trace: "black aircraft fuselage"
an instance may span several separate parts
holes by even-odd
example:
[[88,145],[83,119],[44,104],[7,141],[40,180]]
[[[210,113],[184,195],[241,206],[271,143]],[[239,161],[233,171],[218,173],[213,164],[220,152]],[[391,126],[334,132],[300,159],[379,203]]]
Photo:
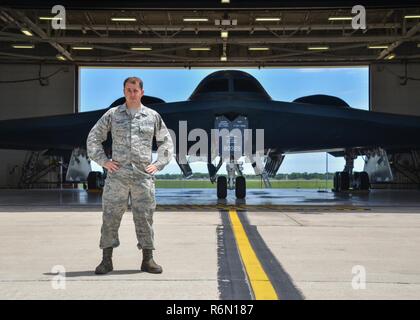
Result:
[[[338,98],[320,95],[306,97],[290,102],[274,101],[255,78],[245,72],[229,70],[212,73],[203,79],[187,101],[166,103],[159,99],[144,96],[142,103],[160,113],[168,128],[178,134],[180,121],[187,121],[188,131],[197,128],[203,129],[210,135],[210,131],[215,128],[215,118],[222,115],[232,120],[241,115],[247,117],[250,130],[264,129],[264,146],[280,153],[301,152],[320,150],[331,151],[354,149],[362,150],[380,147],[385,149],[420,148],[420,117],[390,114],[360,110],[350,108],[345,102]],[[40,150],[44,149],[57,150],[71,150],[78,147],[85,148],[87,135],[92,127],[108,108],[84,113],[0,121],[0,148],[11,149]],[[125,99],[121,98],[110,107],[123,103]],[[190,141],[188,147],[195,143]],[[181,144],[177,141],[177,147]]]

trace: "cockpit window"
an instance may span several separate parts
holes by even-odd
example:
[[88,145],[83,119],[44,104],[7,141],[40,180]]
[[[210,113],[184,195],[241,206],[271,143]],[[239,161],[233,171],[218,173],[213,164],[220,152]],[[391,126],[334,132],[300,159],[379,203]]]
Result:
[[234,79],[234,91],[237,92],[254,92],[261,93],[261,89],[260,88],[255,82],[248,79]]
[[228,79],[212,79],[214,80],[209,80],[207,81],[198,89],[197,94],[211,92],[226,92],[229,90]]

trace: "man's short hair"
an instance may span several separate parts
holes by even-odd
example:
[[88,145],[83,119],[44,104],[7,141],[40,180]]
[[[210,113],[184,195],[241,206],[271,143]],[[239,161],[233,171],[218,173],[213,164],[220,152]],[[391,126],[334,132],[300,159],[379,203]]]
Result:
[[123,85],[124,89],[127,82],[134,84],[137,84],[138,83],[140,88],[143,89],[143,82],[140,78],[136,77],[129,77],[126,79],[125,80]]

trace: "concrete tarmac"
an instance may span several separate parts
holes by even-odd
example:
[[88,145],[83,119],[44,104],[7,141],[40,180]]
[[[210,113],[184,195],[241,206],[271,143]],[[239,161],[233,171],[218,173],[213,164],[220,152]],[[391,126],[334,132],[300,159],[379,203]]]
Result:
[[420,299],[420,208],[414,207],[412,202],[406,207],[389,206],[385,208],[378,207],[360,211],[348,210],[334,210],[334,206],[321,207],[311,212],[295,205],[292,210],[237,210],[232,205],[230,210],[209,210],[155,211],[156,261],[163,266],[163,273],[159,275],[140,272],[141,255],[137,247],[131,211],[124,215],[120,230],[121,246],[114,251],[114,271],[102,277],[92,273],[101,258],[99,243],[101,216],[100,208],[92,209],[69,205],[65,207],[51,205],[46,207],[24,205],[22,200],[21,205],[7,206],[3,201],[0,213],[0,299],[256,299],[257,288],[250,283],[254,272],[244,267],[244,250],[239,250],[237,226],[232,225],[232,214],[238,214],[237,222],[244,231],[250,247],[259,261],[278,299]]

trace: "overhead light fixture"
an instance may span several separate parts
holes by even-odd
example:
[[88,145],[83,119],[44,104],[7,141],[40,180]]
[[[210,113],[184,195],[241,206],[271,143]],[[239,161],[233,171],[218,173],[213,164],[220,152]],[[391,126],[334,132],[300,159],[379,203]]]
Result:
[[389,46],[387,45],[368,45],[368,48],[371,49],[388,49]]
[[22,45],[24,44],[19,45],[15,44],[17,45],[12,45],[13,48],[20,49],[32,49],[36,46],[32,45]]
[[130,49],[134,51],[149,51],[153,49],[150,47],[131,47]]
[[403,17],[406,19],[420,19],[420,15],[407,15]]
[[226,30],[222,31],[221,32],[221,37],[224,38],[228,38],[228,31],[224,31]]
[[354,18],[352,17],[348,17],[342,16],[340,17],[329,17],[328,20],[331,21],[346,21],[351,20]]
[[230,0],[221,0],[221,3],[224,4],[229,4],[230,2]]
[[72,46],[71,48],[74,50],[93,50],[93,47],[79,46]]
[[390,60],[395,58],[396,56],[396,54],[392,53],[388,55],[385,57],[385,60]]
[[66,61],[66,59],[63,55],[59,54],[57,54],[56,57],[57,59],[62,61]]
[[282,19],[279,17],[259,17],[255,18],[255,21],[264,22],[272,22],[279,21]]
[[22,28],[21,31],[24,35],[29,36],[33,36],[32,32],[28,29],[24,28]]
[[136,18],[120,17],[115,17],[110,19],[112,20],[110,21],[126,22],[137,21],[137,19]]
[[209,47],[192,47],[188,50],[193,51],[209,51],[212,49]]
[[186,22],[206,22],[210,19],[206,18],[201,18],[195,17],[197,18],[192,17],[190,18],[183,18],[183,21]]
[[269,47],[249,47],[248,50],[251,51],[266,51],[270,49]]
[[224,61],[223,62],[227,61],[227,57],[226,54],[224,54],[220,57],[220,61]]
[[39,17],[39,20],[62,20],[62,18],[60,17],[54,17],[56,16],[52,17],[46,16],[43,16]]
[[310,46],[306,49],[311,50],[328,50],[329,48],[329,46]]
[[420,43],[419,44],[418,42],[417,47],[420,48]]

